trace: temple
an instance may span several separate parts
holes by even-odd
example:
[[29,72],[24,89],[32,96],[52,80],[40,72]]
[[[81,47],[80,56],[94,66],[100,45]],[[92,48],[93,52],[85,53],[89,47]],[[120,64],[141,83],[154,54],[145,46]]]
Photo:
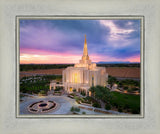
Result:
[[[96,63],[92,63],[89,57],[88,53],[87,44],[86,36],[85,34],[84,46],[83,50],[83,54],[82,59],[78,62],[80,63],[75,64],[74,67],[68,67],[64,70],[63,71],[62,84],[58,86],[63,86],[65,90],[67,93],[71,93],[74,91],[79,92],[83,92],[87,95],[89,95],[89,88],[93,86],[99,85],[102,86],[106,86],[108,78],[108,73],[107,75],[105,67],[98,67],[97,68]],[[50,87],[51,90],[53,84],[51,82]],[[54,85],[54,89],[55,87],[57,85]]]

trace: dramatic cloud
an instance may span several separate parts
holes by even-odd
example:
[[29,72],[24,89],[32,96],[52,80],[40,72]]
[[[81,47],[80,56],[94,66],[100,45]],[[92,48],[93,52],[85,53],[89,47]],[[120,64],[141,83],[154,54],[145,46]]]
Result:
[[85,33],[87,36],[88,50],[90,58],[95,62],[102,61],[121,61],[140,62],[140,20],[20,20],[20,63],[72,63],[77,62],[81,58],[83,51],[84,37]]

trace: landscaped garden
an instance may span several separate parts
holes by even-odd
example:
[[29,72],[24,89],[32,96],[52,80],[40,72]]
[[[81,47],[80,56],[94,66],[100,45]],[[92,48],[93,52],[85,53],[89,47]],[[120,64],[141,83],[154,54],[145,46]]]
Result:
[[[92,87],[89,89],[91,92],[91,96],[84,97],[76,95],[76,93],[73,93],[69,94],[69,97],[76,100],[77,103],[85,105],[92,106],[98,108],[105,108],[107,110],[112,110],[126,113],[139,114],[140,114],[140,96],[138,95],[126,94],[118,92],[113,91],[111,92],[107,87],[97,86],[96,87]],[[102,105],[103,103],[103,107]]]
[[119,89],[123,91],[126,91],[130,93],[136,92],[134,91],[140,92],[140,82],[135,80],[130,79],[118,80],[116,78],[109,75],[108,80],[108,85],[109,83],[111,87],[115,84],[117,84],[118,88]]
[[43,76],[35,76],[23,77],[20,81],[20,92],[25,93],[33,94],[46,95],[49,89],[50,80],[54,80],[61,81],[62,76],[56,75],[47,75]]
[[[96,100],[97,100],[98,104],[102,104],[101,103],[105,104],[105,109],[108,110],[117,110],[115,111],[130,113],[135,114],[139,114],[140,112],[140,96],[138,95],[125,94],[117,92],[110,92],[110,91],[107,87],[97,86],[95,87],[91,87],[90,90],[92,94],[92,98]],[[97,108],[97,105],[96,106]]]

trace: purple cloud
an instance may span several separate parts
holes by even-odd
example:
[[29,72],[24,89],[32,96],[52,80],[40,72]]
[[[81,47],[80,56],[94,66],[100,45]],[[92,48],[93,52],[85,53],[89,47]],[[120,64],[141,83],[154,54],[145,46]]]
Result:
[[[87,38],[89,54],[98,55],[117,58],[117,59],[127,57],[131,57],[136,55],[140,55],[140,20],[20,20],[20,50],[31,50],[44,51],[51,54],[54,53],[79,54],[77,55],[82,54],[84,41],[84,34],[86,34]],[[20,51],[23,52],[25,51]]]

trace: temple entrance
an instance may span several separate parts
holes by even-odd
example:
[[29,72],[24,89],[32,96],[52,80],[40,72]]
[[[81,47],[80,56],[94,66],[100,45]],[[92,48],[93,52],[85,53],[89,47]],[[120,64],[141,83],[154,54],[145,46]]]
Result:
[[70,92],[72,92],[73,88],[71,86],[70,88]]

